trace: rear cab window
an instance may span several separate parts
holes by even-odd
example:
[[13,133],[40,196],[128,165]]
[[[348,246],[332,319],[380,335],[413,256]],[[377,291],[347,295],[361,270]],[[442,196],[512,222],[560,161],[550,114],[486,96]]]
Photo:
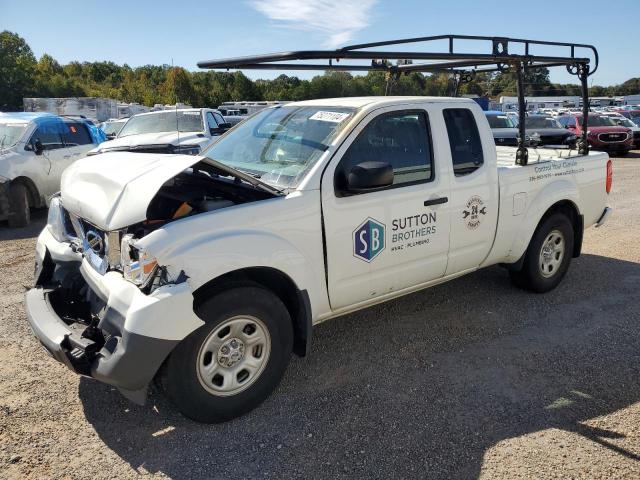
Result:
[[480,136],[475,119],[471,110],[465,108],[443,109],[443,114],[448,135],[454,172],[455,176],[460,176],[467,175],[474,172],[482,166],[484,162],[482,145]]
[[343,156],[336,170],[335,179],[336,195],[341,196],[346,194],[347,177],[352,168],[360,163],[372,161],[383,162],[390,164],[394,172],[394,179],[393,184],[390,188],[394,188],[428,182],[433,180],[434,173],[432,148],[427,113],[423,110],[410,110],[385,113],[374,118],[358,135]]

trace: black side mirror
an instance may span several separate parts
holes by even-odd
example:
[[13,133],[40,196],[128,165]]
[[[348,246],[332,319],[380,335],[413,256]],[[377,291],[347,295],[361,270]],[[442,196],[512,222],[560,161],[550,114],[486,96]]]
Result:
[[44,147],[39,139],[36,139],[33,144],[34,152],[36,155],[40,155],[43,153],[44,149]]
[[227,123],[220,123],[217,128],[210,128],[210,134],[213,135],[219,135],[225,133],[230,127],[231,129],[231,124]]
[[386,162],[374,161],[367,161],[356,165],[350,171],[347,176],[347,190],[350,192],[358,193],[381,189],[393,185],[394,175],[392,166]]
[[116,138],[116,133],[109,133],[105,135],[107,140],[112,140]]

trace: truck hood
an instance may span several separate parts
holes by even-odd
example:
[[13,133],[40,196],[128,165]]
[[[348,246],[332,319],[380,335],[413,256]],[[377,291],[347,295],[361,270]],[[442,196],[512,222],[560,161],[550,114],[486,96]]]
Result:
[[67,210],[105,231],[117,230],[145,220],[149,204],[163,184],[181,172],[199,162],[206,162],[225,174],[232,175],[246,182],[275,194],[282,194],[279,190],[250,176],[218,162],[204,157],[189,155],[112,152],[99,155],[86,157],[75,162],[64,171],[61,180],[61,200]]
[[134,135],[130,135],[101,143],[98,147],[98,151],[108,151],[111,149],[136,147],[150,145],[190,145],[199,144],[207,141],[207,137],[204,136],[202,132],[164,132],[162,133],[150,133]]
[[630,131],[630,129],[626,127],[618,126],[591,126],[587,127],[588,132],[599,133],[626,133]]
[[575,133],[563,128],[526,128],[526,135],[532,135],[536,133],[541,136],[563,136],[567,137],[571,135],[575,135]]
[[518,134],[518,129],[516,128],[495,128],[491,130],[494,137],[495,138],[517,138]]

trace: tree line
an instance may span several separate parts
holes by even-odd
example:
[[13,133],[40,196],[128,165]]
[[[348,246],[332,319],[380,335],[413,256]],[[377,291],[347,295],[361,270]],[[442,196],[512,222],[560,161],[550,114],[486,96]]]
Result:
[[[365,75],[352,75],[346,72],[326,72],[308,80],[288,75],[281,75],[271,80],[251,80],[240,72],[189,71],[180,67],[148,65],[134,68],[109,62],[72,62],[62,65],[46,53],[37,60],[26,41],[14,32],[4,31],[0,33],[0,111],[22,110],[22,97],[70,97],[93,96],[111,98],[150,106],[180,102],[202,107],[216,107],[225,101],[252,100],[298,100],[350,96],[384,95],[388,75],[384,72],[370,72]],[[392,94],[440,96],[453,94],[453,81],[448,74],[426,74],[414,72],[400,77],[394,85]],[[478,73],[472,81],[461,85],[459,94],[485,95],[495,98],[505,95],[516,96],[516,80],[513,74],[506,72]],[[547,69],[540,69],[526,76],[527,95],[580,95],[580,85],[551,83]],[[614,96],[640,93],[640,78],[632,78],[622,84],[608,87],[594,86],[589,89],[592,96]]]

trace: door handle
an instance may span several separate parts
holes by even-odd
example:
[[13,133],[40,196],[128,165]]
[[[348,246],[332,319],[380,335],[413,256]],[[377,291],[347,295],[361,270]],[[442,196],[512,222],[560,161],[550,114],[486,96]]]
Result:
[[448,197],[439,197],[441,198],[437,198],[429,200],[424,201],[424,206],[430,206],[443,204],[448,202]]

